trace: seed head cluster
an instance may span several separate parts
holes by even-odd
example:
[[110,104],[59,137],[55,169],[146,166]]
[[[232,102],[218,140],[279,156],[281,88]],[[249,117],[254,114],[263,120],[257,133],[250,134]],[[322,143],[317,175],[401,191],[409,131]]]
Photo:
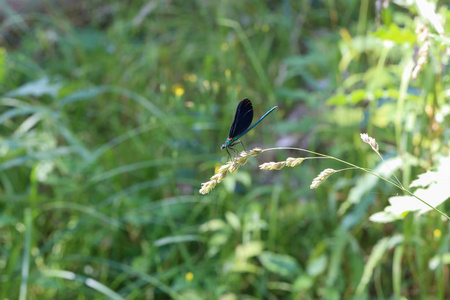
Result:
[[287,161],[275,162],[271,162],[262,164],[258,167],[263,170],[280,170],[284,168],[285,166],[290,167],[294,167],[301,164],[306,158],[294,158],[290,157],[285,160]]
[[336,172],[337,172],[336,170],[329,168],[328,168],[324,170],[315,178],[310,186],[310,189],[315,189],[322,183],[330,176]]
[[360,133],[361,138],[365,144],[366,143],[369,144],[375,152],[379,153],[379,146],[375,139],[371,137],[366,133],[362,133],[361,135]]
[[221,182],[228,174],[237,171],[240,166],[245,165],[249,158],[257,155],[263,151],[259,148],[254,148],[253,150],[241,152],[234,160],[228,162],[220,167],[216,174],[211,177],[210,180],[201,184],[201,189],[199,190],[200,194],[208,194],[211,190],[215,188],[216,184]]
[[[223,165],[218,169],[217,173],[210,178],[210,180],[201,184],[200,194],[208,194],[219,183],[226,178],[227,174],[237,171],[240,166],[245,165],[249,158],[257,155],[264,151],[258,148],[253,149],[253,150],[241,152],[237,157]],[[296,158],[290,157],[284,161],[263,163],[258,167],[262,170],[280,170],[286,167],[294,167],[299,165],[307,159],[312,159],[317,157],[300,157]],[[320,173],[312,182],[309,189],[315,189],[333,174],[340,171],[346,170],[347,169],[334,170],[336,169],[327,168]],[[379,150],[379,146],[375,139],[371,137],[366,133],[361,133],[360,136],[363,142],[369,144],[374,151],[381,157]]]
[[413,70],[412,73],[412,79],[416,79],[423,66],[424,66],[427,61],[429,49],[431,45],[431,43],[429,39],[430,33],[430,32],[427,26],[421,23],[419,23],[416,29],[417,37],[417,41],[422,44],[418,51],[418,56],[416,65]]

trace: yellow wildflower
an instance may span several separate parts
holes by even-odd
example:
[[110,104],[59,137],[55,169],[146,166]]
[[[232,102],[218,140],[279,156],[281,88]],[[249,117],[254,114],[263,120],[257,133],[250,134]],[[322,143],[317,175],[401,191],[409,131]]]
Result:
[[185,276],[186,281],[190,282],[191,281],[194,279],[194,274],[191,272],[187,272]]

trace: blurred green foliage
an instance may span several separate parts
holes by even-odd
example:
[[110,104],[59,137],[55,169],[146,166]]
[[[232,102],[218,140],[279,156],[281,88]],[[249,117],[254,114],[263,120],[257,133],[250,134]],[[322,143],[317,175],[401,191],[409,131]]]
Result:
[[[257,117],[276,104],[280,109],[244,138],[247,147],[293,146],[311,149],[389,174],[394,170],[406,187],[421,174],[431,169],[436,175],[418,177],[441,186],[449,179],[442,163],[448,155],[450,101],[450,13],[444,1],[256,1],[159,1],[132,1],[35,1],[30,9],[11,1],[0,1],[1,26],[0,71],[0,297],[11,299],[318,299],[423,298],[444,299],[450,297],[449,280],[450,223],[434,212],[413,213],[407,203],[396,216],[389,215],[388,197],[398,196],[399,191],[375,178],[354,171],[338,172],[313,192],[308,188],[313,178],[326,167],[344,167],[330,160],[310,160],[293,169],[271,172],[258,170],[256,163],[303,155],[297,152],[273,151],[258,156],[218,185],[207,197],[197,194],[201,185],[227,157],[218,149],[226,137],[238,101],[245,97],[252,99]],[[360,139],[360,131],[375,137],[391,169],[387,169]],[[448,213],[449,204],[443,199],[440,209]]]

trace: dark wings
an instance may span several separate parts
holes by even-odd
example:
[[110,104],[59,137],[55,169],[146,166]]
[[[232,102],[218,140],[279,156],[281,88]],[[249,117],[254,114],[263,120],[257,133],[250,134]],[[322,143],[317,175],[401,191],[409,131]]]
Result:
[[252,122],[253,116],[253,107],[251,102],[248,98],[244,98],[238,105],[233,123],[232,124],[229,133],[229,138],[234,138],[245,132]]

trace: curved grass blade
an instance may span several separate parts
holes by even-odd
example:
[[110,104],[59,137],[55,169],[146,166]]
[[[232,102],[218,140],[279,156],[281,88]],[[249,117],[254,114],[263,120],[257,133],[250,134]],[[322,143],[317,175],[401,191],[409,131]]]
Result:
[[167,274],[163,274],[151,275],[141,271],[135,269],[126,264],[119,263],[119,262],[107,259],[97,257],[77,255],[69,255],[64,258],[64,261],[87,262],[95,262],[119,271],[128,275],[131,277],[137,277],[141,280],[151,284],[159,289],[168,295],[173,299],[179,299],[180,295],[176,291],[175,289],[165,284],[161,279],[161,277],[167,277]]
[[58,278],[75,281],[85,284],[88,287],[93,289],[107,297],[109,299],[116,299],[121,300],[126,299],[120,295],[101,283],[94,279],[85,277],[69,271],[63,270],[51,269],[49,270],[42,270],[42,274],[47,277],[53,277]]

